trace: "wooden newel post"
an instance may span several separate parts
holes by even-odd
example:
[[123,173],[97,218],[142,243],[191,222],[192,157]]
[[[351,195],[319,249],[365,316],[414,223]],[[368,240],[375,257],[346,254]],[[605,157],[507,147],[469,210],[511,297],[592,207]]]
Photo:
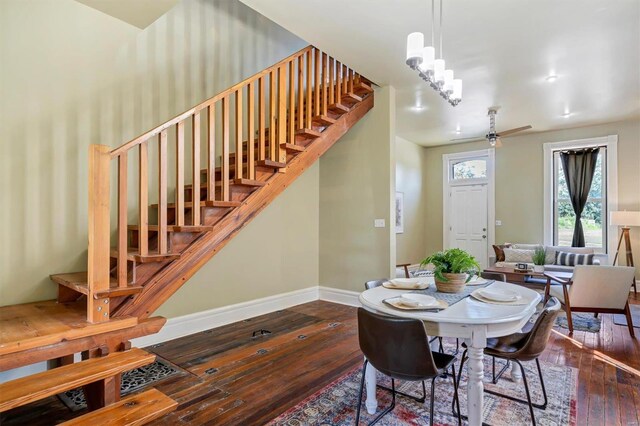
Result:
[[89,193],[88,226],[88,280],[89,294],[87,298],[87,321],[95,323],[109,320],[109,298],[97,298],[98,293],[108,290],[110,283],[110,197],[110,147],[101,145],[91,145],[89,149],[89,159],[88,182]]

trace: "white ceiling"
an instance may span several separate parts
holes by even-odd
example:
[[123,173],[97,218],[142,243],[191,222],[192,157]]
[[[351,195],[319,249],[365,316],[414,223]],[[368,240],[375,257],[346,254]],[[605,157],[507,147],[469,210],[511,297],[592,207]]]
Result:
[[175,6],[181,0],[75,0],[81,3],[142,29],[144,29]]
[[[393,85],[397,91],[397,135],[426,146],[448,143],[450,139],[483,135],[488,129],[487,107],[501,106],[496,120],[498,131],[531,124],[534,132],[616,121],[640,116],[640,0],[444,0],[443,50],[447,66],[455,71],[455,77],[463,79],[463,102],[453,109],[404,64],[406,37],[411,31],[422,31],[429,40],[431,32],[430,0],[240,0],[302,38],[348,64],[356,70],[380,85]],[[556,82],[548,82],[544,79],[551,73],[558,75]],[[414,110],[417,102],[424,106],[421,111]]]

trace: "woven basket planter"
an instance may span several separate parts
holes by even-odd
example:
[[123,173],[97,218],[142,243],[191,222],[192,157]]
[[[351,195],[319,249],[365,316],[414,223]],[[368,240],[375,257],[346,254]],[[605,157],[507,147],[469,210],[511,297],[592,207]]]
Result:
[[452,274],[454,273],[443,273],[442,275],[449,281],[441,281],[437,278],[434,279],[438,291],[448,293],[457,293],[462,291],[466,285],[466,281],[468,277],[466,273]]

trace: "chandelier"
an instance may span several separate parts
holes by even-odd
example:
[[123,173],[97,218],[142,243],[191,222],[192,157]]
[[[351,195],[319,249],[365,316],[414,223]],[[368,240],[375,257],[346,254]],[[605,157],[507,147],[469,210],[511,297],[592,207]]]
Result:
[[454,79],[454,72],[450,69],[445,69],[445,62],[443,58],[442,41],[442,0],[440,0],[439,11],[440,16],[439,35],[439,58],[435,59],[435,27],[434,23],[435,7],[435,0],[432,0],[431,9],[431,46],[424,46],[424,34],[420,32],[414,32],[408,35],[407,40],[407,49],[406,64],[413,70],[418,72],[419,76],[435,90],[454,107],[462,100],[462,79]]

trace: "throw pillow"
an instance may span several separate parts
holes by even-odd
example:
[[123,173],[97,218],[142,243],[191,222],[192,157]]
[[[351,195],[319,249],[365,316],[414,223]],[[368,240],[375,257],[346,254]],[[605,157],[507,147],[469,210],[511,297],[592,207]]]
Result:
[[504,262],[515,263],[533,263],[533,258],[534,250],[518,249],[508,248],[504,249],[505,258]]
[[506,243],[505,244],[499,245],[493,245],[493,247],[496,257],[496,262],[500,262],[505,261],[505,257],[504,250],[506,248],[510,248],[512,244]]
[[588,265],[593,265],[593,254],[581,254],[558,251],[557,250],[556,255],[555,264],[565,266]]

